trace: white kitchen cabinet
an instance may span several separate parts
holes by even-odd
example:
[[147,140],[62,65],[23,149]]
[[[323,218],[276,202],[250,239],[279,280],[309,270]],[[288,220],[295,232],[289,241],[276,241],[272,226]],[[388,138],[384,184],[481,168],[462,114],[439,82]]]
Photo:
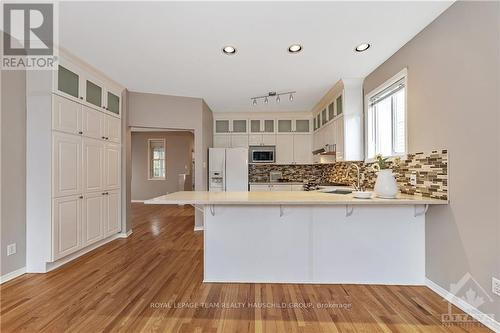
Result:
[[276,145],[276,135],[274,134],[250,134],[249,137],[249,143],[248,141],[249,146],[259,146]]
[[115,116],[104,115],[104,125],[105,123],[104,130],[105,128],[104,134],[105,140],[110,140],[108,141],[119,143],[121,142],[121,119],[119,118],[113,117]]
[[230,148],[231,146],[231,136],[229,135],[214,135],[213,146],[216,148]]
[[272,184],[270,185],[271,191],[291,191],[292,189],[291,185],[289,184]]
[[[82,134],[87,137],[98,139],[102,139],[105,133],[105,127],[104,129],[105,121],[105,115],[101,112],[96,110],[89,107],[83,106],[82,109]],[[72,102],[70,102],[76,104],[78,103]]]
[[250,191],[271,191],[269,184],[253,184],[251,185],[250,186]]
[[229,134],[230,132],[230,120],[226,119],[218,119],[214,120],[214,133],[217,134]]
[[269,145],[276,145],[276,135],[274,134],[262,134],[262,145],[268,146]]
[[294,134],[282,134],[276,136],[276,163],[281,164],[292,164],[294,161],[294,149],[293,140]]
[[120,180],[121,158],[120,145],[112,143],[106,143],[104,150],[104,189],[116,189],[120,187]]
[[55,130],[77,135],[81,134],[82,130],[82,105],[71,100],[57,95],[53,95],[52,102],[53,102],[52,115],[52,128]]
[[82,247],[81,238],[81,213],[83,198],[81,195],[74,195],[53,199],[52,216],[53,220],[52,251],[52,256],[54,260],[61,258],[78,250]]
[[249,144],[249,138],[247,134],[231,134],[231,147],[234,148],[248,148]]
[[53,197],[59,197],[80,194],[82,189],[81,172],[82,142],[82,138],[79,136],[55,132],[53,133],[52,153],[52,176],[53,188],[52,193]]
[[304,191],[304,186],[302,185],[297,184],[293,184],[292,186],[291,184],[291,191]]
[[106,144],[105,142],[99,140],[88,138],[83,138],[82,146],[83,154],[83,192],[86,193],[98,191],[102,191],[104,188],[104,180],[105,176],[104,169],[104,152]]
[[[26,240],[28,244],[37,244],[26,249],[26,271],[32,273],[44,273],[59,265],[58,260],[71,260],[85,252],[84,246],[109,241],[115,237],[104,239],[105,223],[114,226],[107,229],[120,231],[122,223],[117,223],[116,216],[120,219],[119,212],[111,214],[113,221],[104,221],[106,202],[102,193],[116,191],[117,195],[110,199],[113,210],[118,211],[121,204],[118,198],[121,185],[121,137],[120,98],[123,88],[74,57],[60,49],[58,69],[48,76],[40,71],[26,72],[27,126],[26,144],[27,148],[26,171],[29,176],[26,180],[26,191],[27,195]],[[48,201],[48,206],[40,204]]]
[[333,123],[333,129],[336,147],[336,160],[339,161],[343,161],[344,159],[344,121],[343,116],[339,116],[341,117],[336,118]]
[[295,134],[293,137],[293,160],[294,164],[308,164],[312,163],[312,149],[311,136],[307,134]]
[[114,190],[110,191],[106,191],[105,198],[105,207],[104,230],[104,235],[107,236],[114,234],[120,231],[121,227],[120,192],[119,190]]
[[104,236],[105,206],[105,196],[104,192],[97,192],[85,195],[83,207],[82,222],[82,240],[83,246],[89,245],[97,241],[101,240]]

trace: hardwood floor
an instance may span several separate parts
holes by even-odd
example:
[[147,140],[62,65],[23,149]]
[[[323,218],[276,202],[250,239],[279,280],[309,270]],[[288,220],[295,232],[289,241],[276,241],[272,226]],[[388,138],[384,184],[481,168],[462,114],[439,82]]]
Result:
[[[441,313],[447,313],[447,303],[426,287],[349,285],[218,284],[202,284],[203,256],[203,234],[193,232],[193,211],[192,207],[162,206],[148,206],[133,203],[133,234],[127,239],[116,240],[55,271],[45,274],[26,274],[1,286],[1,332],[99,332],[122,331],[132,332],[147,331],[172,332],[423,332],[490,332],[477,324],[447,327],[441,324]],[[455,307],[453,313],[461,313]]]

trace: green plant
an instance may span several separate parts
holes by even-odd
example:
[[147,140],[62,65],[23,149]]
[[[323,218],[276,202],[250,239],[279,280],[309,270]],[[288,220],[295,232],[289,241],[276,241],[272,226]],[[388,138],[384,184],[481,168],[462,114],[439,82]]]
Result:
[[389,169],[392,167],[390,166],[395,167],[399,166],[401,162],[401,158],[399,157],[395,157],[393,161],[389,161],[389,157],[383,157],[383,156],[379,154],[375,156],[376,161],[374,163],[373,168],[376,170],[382,170]]

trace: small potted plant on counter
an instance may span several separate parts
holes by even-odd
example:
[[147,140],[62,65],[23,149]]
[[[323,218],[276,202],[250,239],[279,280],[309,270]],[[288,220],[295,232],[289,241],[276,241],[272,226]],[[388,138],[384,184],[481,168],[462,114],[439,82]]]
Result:
[[391,167],[398,167],[401,161],[400,157],[396,157],[392,162],[388,161],[390,157],[385,157],[385,158],[380,155],[376,155],[376,160],[372,167],[376,171],[377,177],[376,182],[374,187],[374,191],[377,196],[381,198],[395,198],[398,192],[398,186],[396,181],[395,176]]

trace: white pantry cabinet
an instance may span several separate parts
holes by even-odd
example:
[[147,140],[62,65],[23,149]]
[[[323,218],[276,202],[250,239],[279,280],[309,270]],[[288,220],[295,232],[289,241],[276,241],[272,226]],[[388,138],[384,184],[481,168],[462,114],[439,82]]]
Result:
[[82,146],[83,152],[83,192],[86,193],[100,191],[104,189],[104,180],[105,176],[104,169],[104,155],[105,143],[99,140],[88,138],[83,138],[83,142]]
[[112,190],[110,191],[106,191],[105,198],[105,206],[104,231],[104,235],[107,236],[113,235],[121,230],[121,201],[120,190]]
[[106,143],[104,150],[104,189],[116,189],[120,187],[120,172],[121,164],[120,149],[121,149],[120,145],[111,143]]
[[105,209],[105,192],[94,192],[85,196],[84,201],[83,213],[82,238],[83,245],[89,245],[100,240],[104,237],[104,233]]
[[53,202],[52,212],[53,216],[53,230],[52,255],[55,260],[59,259],[80,249],[81,247],[81,213],[83,200],[83,196],[79,195],[74,195],[54,199]]
[[54,132],[53,137],[52,153],[53,161],[52,175],[53,189],[53,196],[58,197],[79,194],[82,192],[81,179],[82,151],[81,138],[82,137],[63,133]]
[[[27,100],[27,162],[26,235],[27,239],[26,258],[26,272],[41,273],[46,272],[56,267],[70,255],[75,258],[82,254],[89,245],[102,244],[115,238],[121,230],[121,127],[121,106],[119,97],[124,88],[99,75],[87,73],[82,62],[77,66],[64,59],[65,53],[61,51],[61,65],[54,75],[31,70],[26,76]],[[39,98],[50,94],[52,98]]]

